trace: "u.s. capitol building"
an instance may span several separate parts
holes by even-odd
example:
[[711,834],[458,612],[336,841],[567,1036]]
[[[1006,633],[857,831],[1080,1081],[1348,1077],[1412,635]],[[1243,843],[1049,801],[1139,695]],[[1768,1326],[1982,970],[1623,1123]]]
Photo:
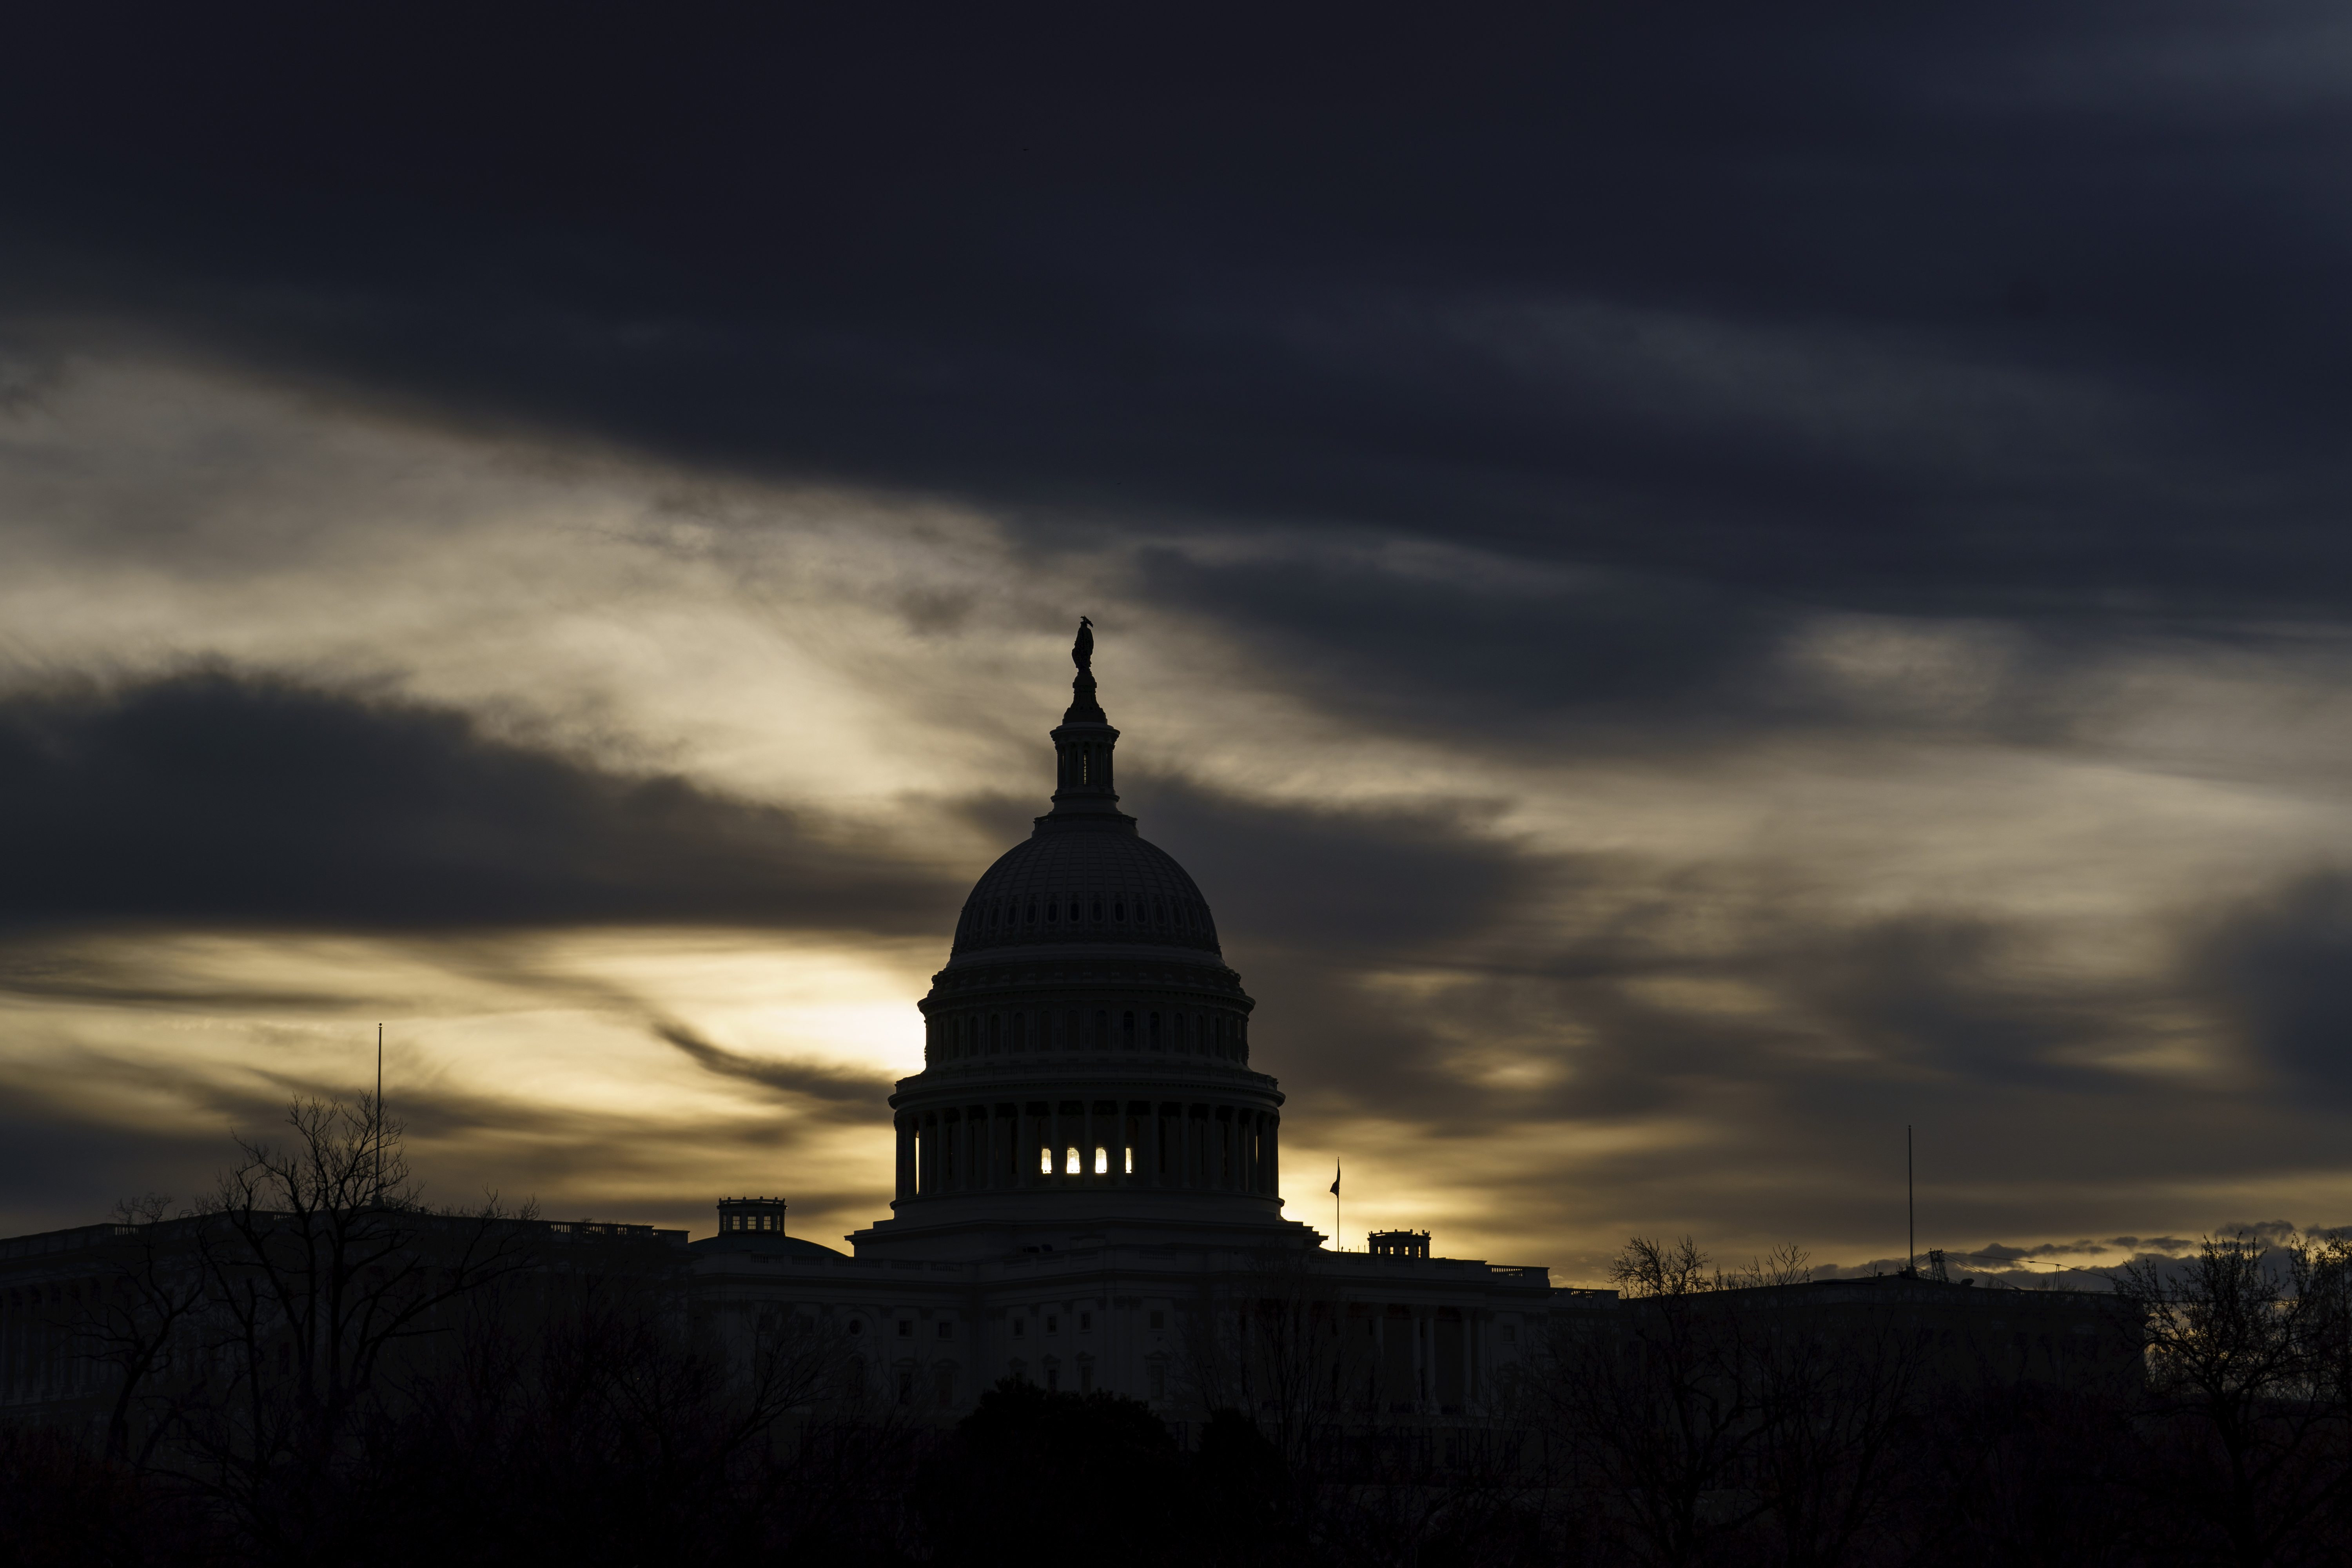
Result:
[[1311,1293],[1348,1334],[1353,1402],[1391,1414],[1465,1412],[1551,1298],[1547,1270],[1429,1257],[1426,1238],[1400,1232],[1364,1252],[1323,1250],[1321,1234],[1283,1215],[1279,1144],[1284,1095],[1255,1062],[1254,1003],[1223,957],[1210,905],[1187,872],[1118,807],[1114,729],[1097,699],[1090,629],[1081,626],[1073,700],[1052,736],[1056,776],[1051,809],[978,879],[958,919],[948,960],[922,1001],[926,1065],[890,1098],[898,1160],[891,1215],[851,1235],[852,1257],[786,1235],[781,1199],[722,1202],[719,1235],[692,1244],[696,1296],[707,1310],[794,1315],[824,1331],[863,1338],[859,1356],[898,1399],[952,1411],[1005,1375],[1066,1390],[1114,1390],[1171,1410],[1186,1402],[1188,1326],[1270,1289]]

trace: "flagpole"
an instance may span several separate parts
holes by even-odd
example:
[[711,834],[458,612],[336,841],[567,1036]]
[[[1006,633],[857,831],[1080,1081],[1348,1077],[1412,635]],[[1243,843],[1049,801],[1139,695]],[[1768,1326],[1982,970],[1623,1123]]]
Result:
[[1344,1237],[1341,1221],[1341,1162],[1335,1159],[1335,1179],[1329,1190],[1334,1198],[1335,1217],[1334,1222],[1334,1250],[1344,1251]]

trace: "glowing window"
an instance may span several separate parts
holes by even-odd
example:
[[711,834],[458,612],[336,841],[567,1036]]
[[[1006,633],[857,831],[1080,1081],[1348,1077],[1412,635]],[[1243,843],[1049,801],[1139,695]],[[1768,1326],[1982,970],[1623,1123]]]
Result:
[[1076,1146],[1069,1146],[1066,1152],[1066,1165],[1065,1173],[1081,1173],[1081,1157],[1079,1149]]
[[1097,1146],[1094,1152],[1094,1173],[1108,1173],[1108,1151],[1105,1146]]

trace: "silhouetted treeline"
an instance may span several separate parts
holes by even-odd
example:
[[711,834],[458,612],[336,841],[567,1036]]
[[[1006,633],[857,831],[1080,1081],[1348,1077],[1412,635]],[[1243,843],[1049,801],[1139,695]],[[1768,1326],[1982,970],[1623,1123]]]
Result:
[[1813,1282],[1790,1254],[1739,1275],[1717,1274],[1691,1245],[1634,1241],[1617,1262],[1618,1298],[1562,1296],[1539,1342],[1460,1416],[1404,1414],[1367,1399],[1339,1289],[1297,1258],[1269,1258],[1259,1278],[1194,1312],[1181,1373],[1194,1414],[1171,1426],[1139,1401],[1001,1383],[951,1429],[930,1426],[860,1379],[842,1343],[791,1313],[698,1314],[674,1250],[603,1234],[550,1243],[551,1227],[488,1205],[465,1215],[426,1211],[405,1184],[394,1131],[333,1107],[296,1107],[290,1149],[251,1146],[212,1198],[184,1215],[129,1214],[104,1283],[71,1301],[82,1352],[109,1368],[72,1428],[0,1428],[0,1563],[207,1568],[395,1564],[986,1564],[1107,1560],[1122,1564],[1457,1568],[1622,1564],[1899,1568],[1990,1563],[2131,1568],[2352,1562],[2352,1248],[2214,1241],[2182,1267],[2126,1270],[2114,1297],[1995,1292],[1921,1279]]

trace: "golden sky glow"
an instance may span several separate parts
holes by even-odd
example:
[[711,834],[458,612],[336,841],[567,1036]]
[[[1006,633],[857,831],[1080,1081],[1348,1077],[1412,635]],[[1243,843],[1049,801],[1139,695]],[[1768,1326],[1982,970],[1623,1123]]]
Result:
[[[1923,1233],[1953,1250],[2192,1233],[2239,1218],[2333,1223],[2352,1200],[2324,1117],[2251,1096],[2274,1072],[2182,967],[2213,922],[2328,861],[2352,821],[2336,782],[2347,734],[2336,640],[2201,660],[2162,642],[2114,647],[2036,688],[2039,714],[1995,724],[2032,652],[1994,626],[1823,613],[1780,647],[1776,680],[1869,721],[1693,728],[1629,745],[1640,717],[1580,728],[1536,714],[1469,740],[1249,646],[1150,583],[1173,560],[1234,570],[1317,549],[1402,580],[1511,584],[1509,564],[1465,548],[1243,535],[1165,521],[1041,542],[974,508],[921,495],[762,484],[529,436],[473,437],[197,363],[122,353],[78,359],[43,397],[0,416],[0,672],[17,692],[133,685],[198,667],[284,674],[354,698],[463,710],[487,736],[620,775],[675,774],[718,796],[793,812],[804,837],[940,887],[928,933],[858,912],[776,921],[467,921],[376,931],[253,919],[75,922],[16,937],[0,964],[0,1089],[39,1142],[0,1207],[10,1232],[87,1222],[140,1189],[193,1194],[236,1128],[258,1131],[289,1093],[353,1094],[369,1079],[376,1022],[420,1173],[446,1200],[493,1188],[562,1216],[626,1217],[708,1231],[712,1199],[755,1189],[792,1199],[794,1231],[828,1241],[886,1213],[888,1081],[919,1066],[919,996],[944,955],[954,898],[1043,805],[1070,621],[1092,614],[1131,810],[1201,880],[1259,1007],[1256,1062],[1285,1082],[1287,1212],[1328,1229],[1332,1163],[1347,1161],[1346,1228],[1434,1227],[1441,1250],[1591,1276],[1626,1232],[1690,1231],[1730,1258],[1791,1240],[1850,1266],[1900,1251],[1902,1125],[1921,1128]],[[1966,1027],[1879,985],[1932,971]],[[1316,837],[1312,876],[1259,851]],[[2193,1127],[2205,1156],[2151,1163]]]

